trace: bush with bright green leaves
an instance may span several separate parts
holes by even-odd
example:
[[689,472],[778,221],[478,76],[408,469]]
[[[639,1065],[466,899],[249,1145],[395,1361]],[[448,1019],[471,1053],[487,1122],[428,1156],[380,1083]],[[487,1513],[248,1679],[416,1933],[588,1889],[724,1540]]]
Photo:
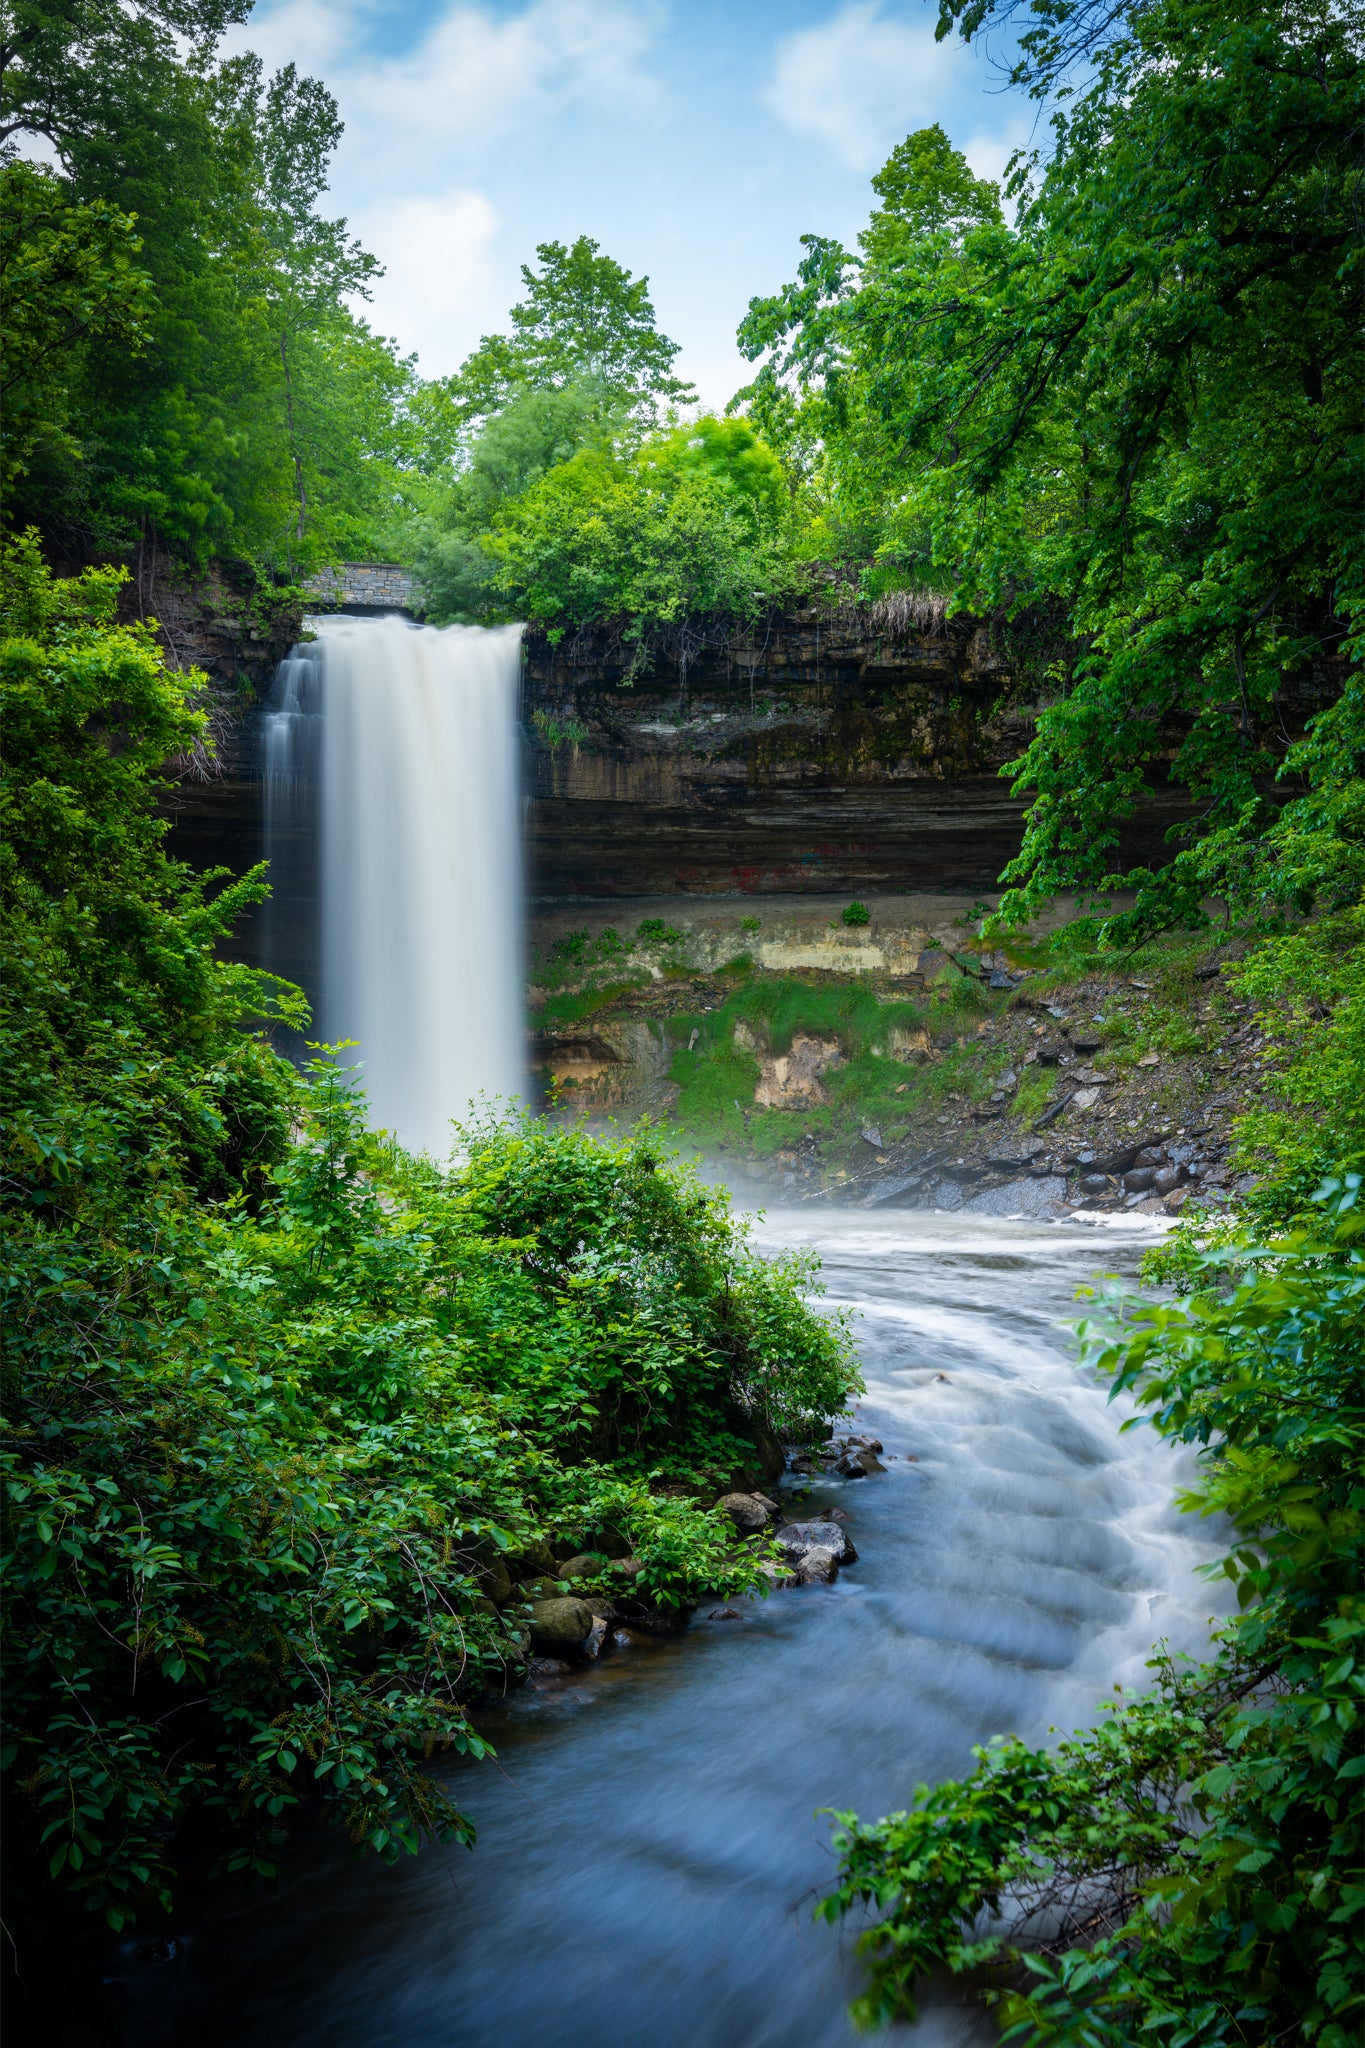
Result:
[[1097,1729],[1041,1750],[1013,1738],[988,1745],[970,1779],[920,1788],[911,1810],[871,1824],[840,1815],[841,1882],[822,1908],[828,1918],[870,1907],[877,1918],[858,1940],[870,1981],[854,2012],[864,2026],[913,2015],[920,1986],[936,1969],[986,1980],[1007,2024],[1004,2038],[1069,2048],[1131,2048],[1134,2043],[1260,2044],[1289,2039],[1342,2048],[1358,2040],[1365,2001],[1365,1747],[1361,1743],[1365,1658],[1362,1330],[1365,1326],[1365,1222],[1357,1173],[1323,1186],[1313,1226],[1269,1242],[1246,1233],[1203,1257],[1197,1290],[1177,1303],[1131,1298],[1089,1333],[1088,1352],[1167,1438],[1199,1447],[1202,1475],[1184,1505],[1230,1519],[1238,1536],[1220,1569],[1235,1583],[1241,1612],[1218,1633],[1211,1661],[1195,1666],[1159,1653],[1149,1694],[1112,1700]]
[[186,1823],[197,1816],[228,1872],[273,1869],[283,1822],[307,1794],[379,1854],[472,1835],[449,1774],[432,1775],[430,1756],[483,1753],[469,1707],[525,1668],[529,1587],[585,1545],[640,1560],[635,1595],[663,1608],[766,1585],[762,1554],[708,1505],[738,1477],[759,1477],[775,1431],[806,1430],[841,1409],[857,1381],[841,1321],[814,1312],[809,1264],[758,1259],[716,1195],[673,1166],[648,1131],[611,1145],[515,1118],[467,1132],[465,1166],[446,1177],[372,1135],[348,1075],[326,1056],[302,1076],[270,1048],[273,1020],[306,1023],[296,991],[215,957],[215,946],[264,879],[197,878],[168,858],[156,804],[171,759],[202,739],[193,675],[169,674],[148,631],[111,624],[118,572],[53,582],[29,540],[6,551],[0,594],[4,756],[3,1309],[4,1799],[10,1913],[29,1924],[64,1896],[119,1925],[171,1894]]
[[[750,619],[796,593],[806,574],[798,558],[801,520],[778,459],[746,421],[708,417],[637,443],[578,419],[574,390],[525,397],[486,430],[451,506],[451,530],[444,539],[428,530],[421,571],[433,620],[523,618],[558,633],[607,622],[639,642],[658,629],[709,618]],[[474,491],[485,461],[484,441],[498,449],[523,422],[530,436],[533,411],[547,432],[577,430],[584,439],[572,454],[536,469],[517,493],[493,505]]]

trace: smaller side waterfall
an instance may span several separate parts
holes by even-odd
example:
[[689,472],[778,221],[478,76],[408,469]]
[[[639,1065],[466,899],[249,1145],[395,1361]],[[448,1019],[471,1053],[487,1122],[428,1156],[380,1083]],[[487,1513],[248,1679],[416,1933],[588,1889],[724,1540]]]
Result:
[[331,619],[280,667],[268,706],[263,735],[266,845],[275,897],[266,921],[266,958],[270,970],[302,982],[314,1000],[317,1031],[328,1040],[356,1039],[374,1120],[410,1146],[444,1157],[451,1147],[450,1119],[465,1116],[479,1095],[516,1096],[523,1088],[522,922],[517,711],[521,628],[422,628],[393,617],[374,620]]

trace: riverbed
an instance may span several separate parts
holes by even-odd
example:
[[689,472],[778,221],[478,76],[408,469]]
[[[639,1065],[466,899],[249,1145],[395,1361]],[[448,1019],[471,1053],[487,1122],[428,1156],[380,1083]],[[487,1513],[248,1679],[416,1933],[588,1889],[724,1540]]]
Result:
[[[702,1608],[684,1636],[627,1649],[485,1716],[500,1762],[453,1770],[458,1798],[479,1825],[475,1851],[431,1850],[389,1869],[321,1831],[295,1841],[276,1893],[186,1899],[184,1922],[162,1948],[129,1947],[116,1995],[134,2048],[721,2048],[837,2048],[856,2039],[845,2012],[859,1981],[852,1929],[816,1925],[811,1908],[836,1875],[826,1808],[850,1807],[869,1817],[905,1805],[915,1785],[970,1769],[972,1745],[1005,1730],[1033,1738],[1090,1721],[1106,1689],[1139,1683],[1153,1642],[1197,1651],[1220,1598],[1195,1569],[1218,1549],[1218,1532],[1172,1505],[1190,1465],[1145,1428],[1119,1433],[1127,1411],[1073,1361],[1074,1290],[1101,1269],[1132,1275],[1151,1232],[909,1214],[872,1218],[809,1210],[762,1222],[759,1241],[818,1248],[831,1304],[854,1308],[867,1388],[855,1426],[883,1439],[887,1473],[858,1481],[810,1481],[809,1508],[843,1507],[860,1559],[834,1583]],[[947,1985],[904,2038],[918,2048],[961,2048],[993,2039],[990,2022]]]

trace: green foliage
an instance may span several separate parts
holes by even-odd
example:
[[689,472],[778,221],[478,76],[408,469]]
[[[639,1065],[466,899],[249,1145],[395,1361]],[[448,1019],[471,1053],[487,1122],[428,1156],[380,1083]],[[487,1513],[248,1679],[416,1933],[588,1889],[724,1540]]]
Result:
[[[756,1476],[771,1429],[810,1430],[857,1386],[842,1322],[810,1312],[808,1264],[758,1259],[715,1195],[670,1164],[647,1132],[611,1145],[526,1120],[469,1131],[467,1165],[447,1178],[367,1131],[363,1099],[329,1057],[301,1076],[269,1048],[270,1020],[307,1024],[298,992],[215,958],[216,944],[265,884],[198,878],[167,858],[157,804],[170,758],[203,738],[194,676],[168,673],[147,628],[111,624],[122,571],[54,582],[29,535],[6,551],[0,585],[5,940],[0,1300],[5,1332],[0,1478],[5,1560],[3,1791],[9,1904],[21,1921],[75,1901],[119,1927],[172,1891],[185,1822],[198,1817],[226,1872],[270,1872],[286,1818],[307,1792],[360,1843],[389,1858],[429,1837],[471,1841],[471,1825],[426,1767],[434,1750],[482,1755],[468,1702],[524,1668],[529,1582],[589,1538],[629,1544],[643,1567],[635,1595],[666,1606],[763,1585],[762,1556],[705,1504],[738,1472]],[[517,1575],[511,1598],[489,1564],[500,1555]]]
[[747,421],[706,417],[669,429],[665,410],[691,393],[669,373],[678,346],[657,332],[645,280],[635,280],[584,237],[573,246],[542,244],[539,270],[523,265],[526,298],[512,310],[512,334],[486,337],[445,391],[461,433],[458,474],[443,500],[414,523],[407,542],[433,622],[526,618],[553,634],[604,622],[625,633],[644,662],[649,635],[718,613],[745,619],[794,590],[800,578],[794,561],[800,526],[783,466]]
[[[639,644],[657,630],[716,615],[749,619],[798,588],[803,574],[794,556],[795,514],[777,460],[744,421],[703,421],[630,447],[596,436],[567,458],[532,474],[524,489],[503,501],[481,529],[488,505],[463,478],[449,515],[453,527],[443,540],[426,528],[422,570],[431,617],[525,618],[556,630],[613,621]],[[481,442],[467,475],[477,477]]]
[[841,919],[844,925],[851,928],[864,927],[870,923],[870,912],[864,903],[854,900],[841,913]]
[[830,1919],[862,1903],[882,1916],[859,1940],[872,1980],[855,2011],[864,2025],[914,2013],[917,1983],[936,1966],[960,1975],[1026,1958],[1032,1985],[998,1992],[1012,2039],[1082,2044],[1147,2042],[1257,2043],[1292,2037],[1340,2048],[1358,2036],[1362,2002],[1362,1752],[1360,1736],[1365,1619],[1360,1592],[1364,1503],[1359,1338],[1365,1295],[1358,1174],[1325,1185],[1315,1227],[1266,1244],[1244,1233],[1203,1258],[1202,1287],[1183,1302],[1118,1301],[1116,1318],[1085,1333],[1092,1358],[1144,1407],[1160,1433],[1200,1447],[1202,1480],[1184,1504],[1233,1521],[1240,1537],[1221,1568],[1237,1586],[1241,1614],[1219,1634],[1212,1663],[1192,1669],[1158,1655],[1154,1690],[1132,1701],[1115,1699],[1097,1730],[1038,1751],[1015,1739],[992,1742],[969,1780],[920,1789],[914,1809],[869,1826],[841,1815],[841,1884],[821,1908]]
[[454,443],[451,405],[348,309],[376,269],[345,228],[317,211],[341,122],[326,90],[288,65],[268,81],[254,55],[215,60],[215,39],[245,8],[196,5],[19,7],[0,90],[4,134],[41,135],[58,150],[57,172],[10,160],[1,170],[0,218],[8,313],[5,506],[12,524],[36,523],[65,553],[120,552],[158,538],[184,559],[228,552],[288,575],[337,556],[388,553]]
[[[1041,174],[1017,160],[1010,178],[1015,224],[935,129],[909,138],[876,182],[883,199],[857,254],[810,236],[797,280],[774,299],[753,302],[740,342],[763,365],[747,398],[752,416],[779,445],[818,446],[814,469],[833,530],[912,582],[951,587],[954,604],[979,612],[1056,611],[1064,622],[1054,674],[1015,785],[1034,798],[1023,851],[1007,871],[1006,918],[1027,919],[1055,890],[1112,882],[1121,825],[1154,782],[1190,793],[1192,840],[1218,831],[1225,874],[1256,861],[1265,790],[1285,761],[1313,692],[1343,688],[1346,631],[1361,596],[1355,319],[1358,254],[1360,45],[1343,13],[1288,1],[1249,10],[1215,0],[1168,0],[1132,7],[995,6],[988,0],[959,13],[972,31],[999,17],[1024,30],[1018,74],[1042,94],[1057,86],[1053,145]],[[1213,869],[1188,865],[1173,875],[1136,874],[1139,928],[1199,914]],[[1343,886],[1334,857],[1286,836],[1276,857],[1298,875],[1298,896]],[[1360,799],[1330,777],[1319,798],[1357,870]]]
[[136,354],[145,341],[150,282],[134,261],[141,245],[132,219],[106,202],[72,205],[56,175],[25,161],[0,162],[0,352],[4,366],[0,387],[3,453],[0,457],[0,485],[7,491],[41,442],[71,446],[65,435],[70,413],[71,351],[88,338],[103,337]]
[[646,278],[634,278],[583,235],[571,247],[556,241],[536,246],[540,267],[520,266],[526,297],[511,309],[512,334],[485,337],[449,384],[461,421],[491,418],[525,395],[589,387],[603,410],[623,412],[652,423],[660,403],[686,401],[692,388],[670,374],[679,346],[658,332]]
[[1343,1165],[1365,1165],[1365,913],[1358,907],[1263,941],[1230,976],[1233,986],[1256,1003],[1275,1077],[1273,1104],[1244,1112],[1237,1124],[1236,1164],[1261,1176],[1252,1203],[1257,1214],[1278,1222],[1302,1217],[1321,1178]]

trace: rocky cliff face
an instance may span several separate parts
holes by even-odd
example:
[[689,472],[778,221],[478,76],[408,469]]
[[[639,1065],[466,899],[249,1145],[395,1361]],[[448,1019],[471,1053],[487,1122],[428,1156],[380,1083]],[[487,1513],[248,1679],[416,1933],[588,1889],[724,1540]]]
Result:
[[[239,875],[263,856],[257,752],[259,707],[280,662],[301,636],[302,610],[295,592],[275,598],[244,565],[215,562],[199,575],[189,571],[160,548],[148,545],[132,557],[121,608],[124,618],[154,620],[169,665],[177,670],[202,669],[208,681],[201,701],[208,714],[212,747],[180,764],[180,779],[165,808],[172,823],[171,851],[201,869],[222,866]],[[228,952],[250,960],[256,952],[255,920],[247,917]]]
[[[532,894],[542,900],[686,893],[776,894],[990,888],[1019,845],[1023,807],[998,771],[1027,744],[1032,711],[1016,701],[1013,676],[991,628],[967,619],[944,620],[931,606],[890,603],[830,617],[807,607],[746,631],[699,636],[632,674],[631,648],[601,631],[552,644],[544,634],[527,635],[525,713],[530,755],[529,863]],[[1130,851],[1156,851],[1178,807],[1154,800],[1132,832]]]
[[148,543],[129,559],[130,579],[124,590],[121,611],[124,618],[154,620],[170,666],[182,670],[198,666],[208,677],[216,695],[239,700],[242,709],[267,687],[277,665],[300,635],[302,609],[294,592],[276,596],[243,564],[215,562],[200,574],[189,570],[161,547]]
[[[991,628],[920,603],[894,602],[834,615],[806,606],[747,630],[686,631],[649,664],[606,628],[553,643],[545,633],[527,634],[523,701],[528,783],[527,840],[529,894],[543,902],[669,896],[808,896],[990,891],[1020,842],[1023,807],[998,771],[1027,745],[1034,715]],[[298,631],[298,616],[263,621],[222,569],[194,584],[177,582],[152,562],[129,600],[159,621],[172,658],[210,673],[218,712],[218,767],[211,781],[187,779],[176,802],[177,841],[190,860],[242,869],[261,856],[255,757],[258,702],[276,663]],[[1123,858],[1160,860],[1165,828],[1183,813],[1179,799],[1153,796],[1124,834]]]

